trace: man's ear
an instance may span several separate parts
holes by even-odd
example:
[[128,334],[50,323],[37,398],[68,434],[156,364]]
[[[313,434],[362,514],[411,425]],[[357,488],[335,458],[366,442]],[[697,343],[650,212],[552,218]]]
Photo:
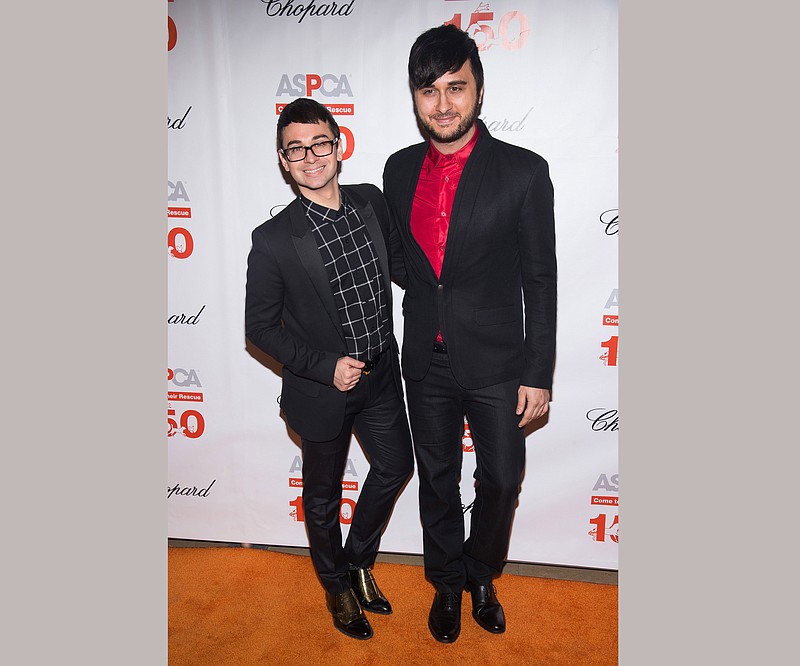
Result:
[[288,162],[285,158],[280,150],[277,151],[279,158],[280,162],[284,169],[288,172],[289,170],[289,166]]

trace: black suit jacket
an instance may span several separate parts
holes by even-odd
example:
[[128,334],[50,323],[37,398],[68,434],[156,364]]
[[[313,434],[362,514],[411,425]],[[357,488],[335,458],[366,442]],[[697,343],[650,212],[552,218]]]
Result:
[[402,253],[404,268],[397,262],[394,278],[405,290],[403,302],[404,328],[402,362],[404,377],[420,381],[428,371],[437,330],[441,330],[455,379],[465,388],[474,389],[517,378],[523,386],[551,389],[555,352],[556,324],[556,270],[553,192],[548,165],[542,157],[530,151],[492,138],[483,122],[478,120],[479,136],[461,176],[453,205],[442,272],[438,281],[430,263],[411,233],[410,219],[416,184],[428,147],[428,141],[395,152],[385,164],[383,190],[401,241],[392,251]]
[[[250,341],[283,365],[281,406],[290,427],[306,439],[322,441],[334,438],[343,426],[346,394],[332,386],[337,359],[348,354],[343,331],[327,273],[301,202],[296,199],[272,219],[261,224],[252,232],[252,247],[248,259],[245,313],[245,331]],[[365,224],[380,262],[391,325],[391,276],[390,258],[387,250],[390,227],[388,210],[380,190],[372,184],[342,186]],[[398,390],[402,393],[396,340],[392,336],[392,365]]]

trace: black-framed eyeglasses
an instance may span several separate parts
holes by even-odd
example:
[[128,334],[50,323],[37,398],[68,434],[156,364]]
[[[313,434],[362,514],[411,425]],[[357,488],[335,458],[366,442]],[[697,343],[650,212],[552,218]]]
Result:
[[336,138],[335,139],[318,142],[308,146],[294,146],[280,150],[284,157],[290,162],[298,162],[304,160],[309,150],[317,157],[323,157],[331,154],[340,139]]

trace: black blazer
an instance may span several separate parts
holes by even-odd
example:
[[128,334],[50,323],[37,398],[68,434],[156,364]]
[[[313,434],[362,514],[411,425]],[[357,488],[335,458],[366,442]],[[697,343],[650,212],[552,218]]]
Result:
[[[255,345],[283,365],[281,406],[290,427],[304,438],[316,441],[332,440],[342,429],[347,394],[332,386],[337,359],[347,354],[343,330],[327,274],[314,237],[301,203],[296,199],[272,219],[261,224],[252,232],[252,247],[248,259],[245,311],[245,335]],[[387,250],[390,227],[388,210],[380,190],[372,184],[342,186],[365,224],[380,262],[391,323],[391,267]],[[396,340],[392,336],[392,366],[399,392],[402,393]]]
[[405,379],[420,380],[426,375],[432,357],[432,344],[441,329],[455,379],[465,388],[474,389],[514,379],[527,386],[551,390],[555,351],[556,325],[556,268],[553,193],[547,162],[536,153],[492,138],[483,122],[478,120],[479,136],[460,179],[453,206],[440,280],[411,232],[410,219],[416,184],[428,147],[428,141],[397,151],[386,162],[382,187],[401,241],[391,251],[402,255],[404,267],[396,260],[395,281],[406,289],[403,301],[404,326],[402,364]]

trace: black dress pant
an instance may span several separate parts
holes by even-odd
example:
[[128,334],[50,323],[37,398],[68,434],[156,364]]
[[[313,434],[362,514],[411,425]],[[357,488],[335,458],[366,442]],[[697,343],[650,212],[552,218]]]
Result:
[[[507,553],[514,513],[525,461],[525,431],[517,427],[520,417],[515,414],[519,381],[515,380],[475,390],[463,389],[453,378],[447,354],[434,352],[430,370],[422,381],[405,381],[419,478],[419,500],[422,525],[425,573],[439,592],[459,592],[467,581],[488,585],[502,569]],[[469,538],[465,541],[464,520],[460,490],[463,420],[465,412],[471,429],[476,454],[476,492],[471,514]]]
[[[372,372],[362,376],[358,383],[347,395],[345,421],[341,431],[335,439],[322,442],[302,439],[303,467],[303,505],[312,561],[325,589],[335,595],[349,589],[349,566],[368,567],[373,566],[381,537],[397,498],[413,471],[413,454],[405,406],[392,376],[390,350],[379,357]],[[344,548],[340,525],[340,503],[342,495],[342,482],[353,429],[362,444],[370,465],[368,474],[362,485]]]

